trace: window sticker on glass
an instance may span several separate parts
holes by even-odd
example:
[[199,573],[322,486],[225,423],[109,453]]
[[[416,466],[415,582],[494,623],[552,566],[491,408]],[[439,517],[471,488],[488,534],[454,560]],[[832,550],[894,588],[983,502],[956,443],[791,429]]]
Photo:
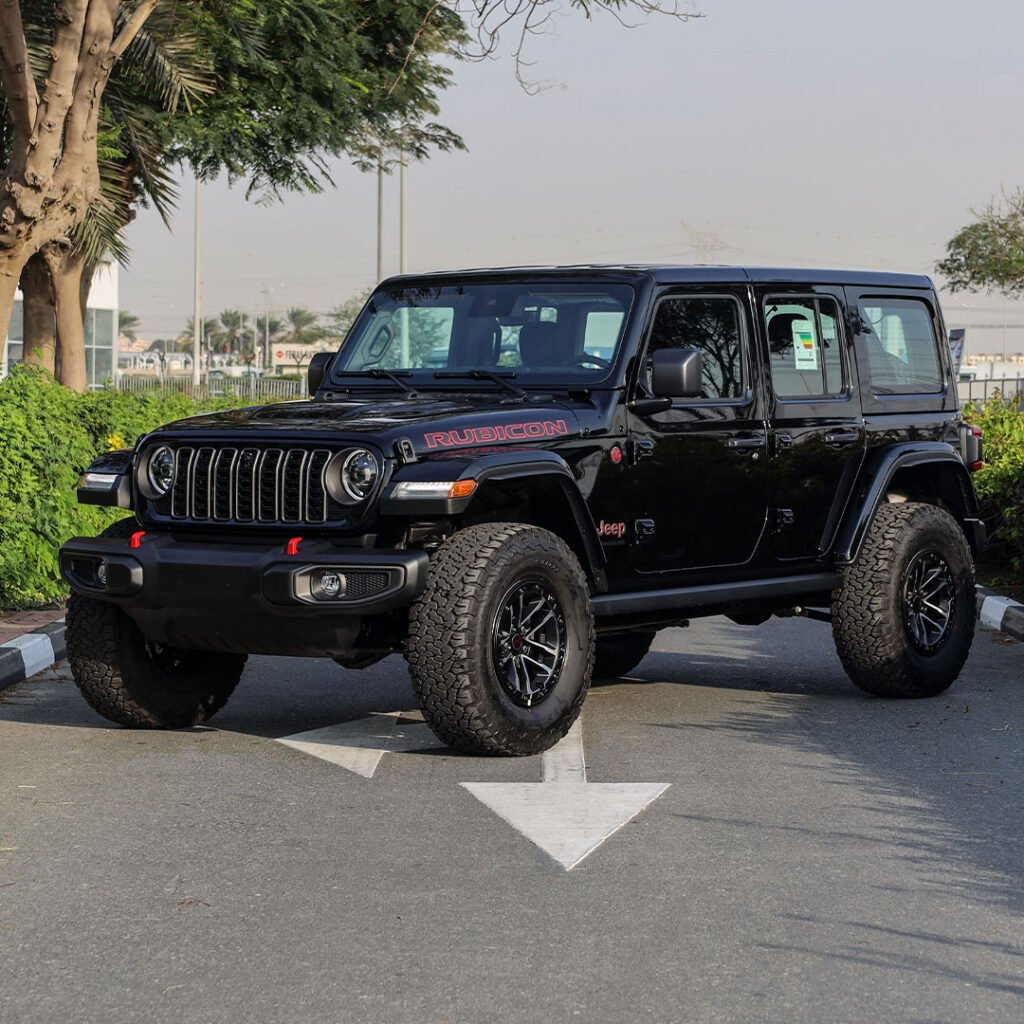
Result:
[[818,347],[815,332],[814,324],[811,320],[797,319],[792,322],[793,342],[795,357],[795,366],[797,370],[818,371],[819,367],[818,354]]

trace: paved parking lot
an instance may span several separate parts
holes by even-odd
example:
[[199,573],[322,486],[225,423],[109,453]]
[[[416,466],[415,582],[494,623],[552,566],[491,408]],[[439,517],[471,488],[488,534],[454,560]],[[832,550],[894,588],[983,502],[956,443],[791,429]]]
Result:
[[[787,619],[753,629],[711,620],[659,635],[655,649],[629,679],[591,691],[581,720],[587,788],[578,801],[609,821],[581,839],[570,820],[545,821],[508,810],[544,786],[583,785],[576,745],[561,746],[545,761],[467,759],[435,746],[417,722],[404,664],[395,657],[363,673],[346,673],[330,662],[253,658],[235,698],[210,729],[146,734],[109,728],[82,702],[62,665],[0,696],[0,1020],[7,1022],[432,1022],[549,1021],[1013,1022],[1024,1020],[1024,703],[1020,645],[981,635],[962,680],[943,699],[905,703],[865,699],[846,682],[823,625]],[[601,843],[616,817],[601,801],[626,782],[643,809]],[[575,866],[556,852],[568,841],[595,845]]]

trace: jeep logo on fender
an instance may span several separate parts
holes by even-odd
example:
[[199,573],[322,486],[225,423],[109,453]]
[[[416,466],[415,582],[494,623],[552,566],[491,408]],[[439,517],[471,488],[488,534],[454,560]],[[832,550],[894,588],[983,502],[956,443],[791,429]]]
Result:
[[626,531],[626,524],[623,522],[607,522],[603,519],[599,521],[597,533],[600,538],[610,538],[620,540],[624,538]]
[[502,425],[466,428],[462,430],[441,431],[426,433],[424,439],[427,448],[452,448],[486,444],[492,444],[496,442],[535,439],[569,435],[569,429],[565,419],[554,420],[532,421]]

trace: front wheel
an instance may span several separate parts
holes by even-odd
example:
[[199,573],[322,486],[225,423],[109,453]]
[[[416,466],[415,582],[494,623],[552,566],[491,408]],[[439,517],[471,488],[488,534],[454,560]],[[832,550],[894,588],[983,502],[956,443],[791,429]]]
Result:
[[150,643],[123,611],[108,603],[72,594],[67,605],[66,634],[69,664],[76,684],[91,707],[110,721],[126,727],[168,729],[200,725],[224,706],[239,681],[246,659],[244,655],[180,651]]
[[852,682],[863,691],[882,697],[913,698],[936,696],[946,690],[958,676],[969,653],[974,634],[976,610],[974,568],[971,553],[958,523],[947,511],[928,504],[904,503],[880,505],[856,562],[846,569],[840,588],[833,593],[833,631],[839,656]]
[[577,718],[590,682],[593,663],[594,629],[588,584],[576,557],[562,540],[548,531],[521,523],[488,523],[460,530],[431,558],[426,591],[411,609],[407,653],[412,681],[429,725],[440,739],[452,747],[469,753],[517,756],[540,753],[561,740]]

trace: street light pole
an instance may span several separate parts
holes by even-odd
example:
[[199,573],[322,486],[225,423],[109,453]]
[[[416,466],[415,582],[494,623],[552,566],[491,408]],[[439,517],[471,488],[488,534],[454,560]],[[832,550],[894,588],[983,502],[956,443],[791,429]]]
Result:
[[384,190],[384,177],[383,154],[378,160],[377,179],[377,256],[376,279],[378,283],[383,279],[383,212]]
[[400,272],[405,275],[408,271],[408,158],[404,147],[400,153]]
[[195,180],[194,256],[194,307],[193,330],[193,356],[192,379],[193,386],[198,389],[201,385],[201,368],[200,364],[202,348],[203,334],[201,303],[201,276],[200,253],[201,229],[201,208],[200,183],[198,175]]

